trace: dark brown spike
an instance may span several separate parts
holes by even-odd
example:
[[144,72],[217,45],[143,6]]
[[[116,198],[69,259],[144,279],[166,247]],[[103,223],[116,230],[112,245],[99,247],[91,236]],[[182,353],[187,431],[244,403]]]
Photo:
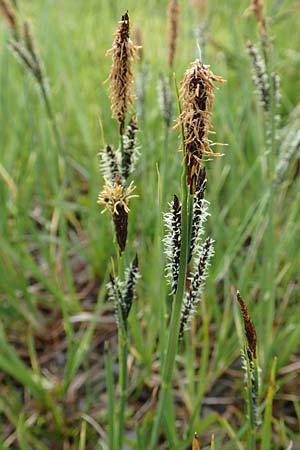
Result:
[[250,317],[250,315],[247,307],[238,290],[237,293],[237,300],[239,303],[241,310],[242,315],[243,317],[245,333],[248,345],[248,349],[251,353],[251,354],[255,360],[256,358],[256,349],[257,339],[256,330],[254,325]]

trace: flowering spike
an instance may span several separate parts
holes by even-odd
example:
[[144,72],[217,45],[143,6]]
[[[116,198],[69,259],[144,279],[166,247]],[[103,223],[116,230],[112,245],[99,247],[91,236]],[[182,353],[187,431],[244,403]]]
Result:
[[200,296],[202,292],[207,275],[207,271],[209,266],[210,260],[214,253],[214,249],[213,244],[214,242],[212,238],[207,238],[204,243],[201,250],[197,267],[196,272],[192,275],[190,288],[185,297],[184,300],[181,313],[179,339],[182,339],[184,331],[186,330],[189,323],[195,310],[195,307],[200,300]]
[[127,127],[126,132],[124,136],[123,147],[122,173],[125,181],[133,171],[139,154],[139,150],[136,144],[136,134],[138,129],[136,120],[135,116],[132,116]]
[[106,145],[105,149],[100,152],[99,154],[101,158],[100,169],[105,179],[107,179],[112,182],[114,181],[116,177],[120,177],[120,152],[117,150],[116,152],[111,145]]
[[185,158],[187,166],[187,183],[190,187],[190,193],[194,194],[196,189],[198,176],[200,171],[202,156],[212,157],[221,155],[212,151],[209,136],[211,125],[211,116],[214,98],[214,81],[221,83],[225,81],[222,77],[214,75],[209,69],[209,66],[202,64],[198,59],[192,63],[190,68],[185,72],[184,77],[181,83],[180,98],[182,105],[182,112],[177,120],[176,127],[183,126],[185,138]]
[[209,202],[204,199],[204,192],[205,194],[207,180],[206,179],[206,173],[205,168],[201,168],[200,172],[198,177],[196,190],[193,201],[193,218],[192,225],[191,238],[189,258],[189,263],[194,253],[195,248],[200,238],[204,231],[203,224],[206,220],[208,214],[207,211]]
[[165,253],[169,261],[166,267],[167,277],[168,281],[171,286],[171,292],[173,295],[176,291],[179,273],[180,257],[181,235],[181,204],[177,196],[174,194],[174,200],[169,204],[170,212],[164,214],[164,220],[167,231],[167,233],[163,241],[165,245]]
[[253,81],[256,87],[257,92],[260,98],[260,103],[265,111],[268,112],[270,107],[269,83],[267,71],[266,66],[264,61],[261,57],[257,48],[249,41],[247,44],[248,52],[252,60],[252,75]]
[[114,312],[117,325],[121,324],[120,323],[120,317],[119,306],[122,302],[122,298],[121,287],[120,282],[118,278],[114,278],[112,274],[110,274],[110,280],[107,284],[108,294],[108,299],[113,303],[114,307]]
[[123,286],[122,293],[123,291],[122,300],[122,309],[124,318],[127,320],[132,304],[136,296],[136,284],[139,278],[140,278],[140,274],[138,266],[138,259],[137,254],[134,260],[126,271],[125,276],[125,280]]

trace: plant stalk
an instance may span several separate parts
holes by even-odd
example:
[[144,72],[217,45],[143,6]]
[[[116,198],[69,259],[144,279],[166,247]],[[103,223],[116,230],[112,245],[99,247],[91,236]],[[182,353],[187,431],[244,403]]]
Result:
[[[181,241],[180,262],[178,282],[177,288],[172,309],[170,328],[168,339],[166,356],[164,361],[162,373],[162,384],[159,397],[158,409],[156,413],[155,419],[150,441],[150,450],[156,450],[156,446],[159,436],[161,422],[165,408],[166,400],[170,391],[175,364],[176,354],[177,354],[181,312],[183,299],[185,290],[187,267],[189,248],[189,217],[188,204],[189,196],[188,187],[186,181],[186,171],[185,156],[183,157],[183,166],[181,178],[182,203],[181,220]],[[185,146],[184,131],[181,127],[182,147],[184,155],[185,155]],[[175,81],[175,86],[178,102],[179,113],[181,111],[178,89]]]

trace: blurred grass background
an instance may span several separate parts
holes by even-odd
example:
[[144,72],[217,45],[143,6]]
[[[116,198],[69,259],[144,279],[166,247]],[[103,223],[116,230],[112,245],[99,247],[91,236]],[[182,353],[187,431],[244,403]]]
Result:
[[[149,401],[152,389],[159,384],[157,362],[157,338],[160,333],[158,316],[159,304],[165,294],[159,217],[179,187],[180,157],[177,131],[170,133],[168,148],[164,148],[163,129],[157,85],[159,73],[167,73],[166,40],[166,1],[139,1],[69,0],[23,1],[19,0],[20,17],[29,17],[50,85],[51,100],[62,139],[63,155],[57,170],[57,147],[37,87],[12,54],[7,45],[10,34],[3,19],[0,24],[0,205],[0,369],[0,434],[3,448],[77,448],[105,448],[106,412],[106,392],[103,364],[103,342],[108,339],[115,349],[115,328],[110,306],[105,303],[105,283],[113,254],[112,227],[108,215],[101,215],[96,202],[102,183],[97,155],[104,141],[117,145],[117,126],[111,118],[107,79],[111,61],[105,54],[121,14],[128,9],[133,27],[141,27],[144,41],[144,66],[147,72],[145,120],[140,122],[141,154],[136,181],[140,198],[131,202],[129,239],[133,241],[132,252],[138,250],[142,276],[139,288],[139,301],[131,315],[132,343],[131,403],[129,407],[129,429],[137,421],[136,412]],[[237,430],[243,422],[242,377],[238,360],[241,334],[233,291],[238,287],[245,298],[257,327],[262,371],[262,393],[266,395],[272,359],[277,356],[277,392],[275,396],[272,449],[287,448],[289,440],[300,441],[299,276],[300,253],[298,249],[300,228],[299,151],[295,155],[277,193],[275,205],[275,240],[267,244],[274,249],[276,300],[276,314],[272,341],[265,331],[267,293],[271,289],[266,279],[263,255],[270,250],[262,244],[266,223],[265,210],[259,207],[269,180],[265,180],[263,121],[251,77],[251,66],[246,50],[246,40],[258,41],[255,19],[247,13],[248,1],[212,2],[207,2],[208,37],[204,62],[228,81],[216,93],[213,121],[217,141],[228,143],[224,156],[206,164],[211,217],[208,222],[209,233],[216,241],[216,251],[201,308],[201,326],[194,325],[186,351],[178,358],[178,385],[179,423],[185,423],[195,400],[195,376],[203,340],[208,339],[209,357],[206,368],[208,375],[200,386],[210,399],[221,398],[215,406],[203,400],[201,419],[195,424],[206,445],[211,431],[215,431],[217,448],[247,448],[220,422],[207,419],[216,410]],[[291,114],[299,103],[300,81],[299,21],[300,17],[299,1],[267,1],[267,11],[274,66],[281,78],[282,141],[289,126],[299,121],[299,113],[294,120]],[[180,33],[175,68],[177,80],[181,79],[185,68],[198,56],[194,29],[203,21],[196,2],[181,2]],[[159,174],[162,160],[168,169],[161,186]],[[224,409],[214,407],[223,401]]]

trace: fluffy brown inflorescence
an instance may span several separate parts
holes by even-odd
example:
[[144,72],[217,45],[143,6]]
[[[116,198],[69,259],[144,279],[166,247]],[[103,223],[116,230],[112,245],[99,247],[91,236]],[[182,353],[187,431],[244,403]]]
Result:
[[112,56],[112,68],[109,76],[111,95],[111,104],[112,116],[120,122],[120,134],[124,134],[124,125],[126,114],[129,108],[133,103],[134,98],[131,92],[133,81],[133,75],[131,66],[131,62],[136,59],[137,53],[139,47],[133,44],[129,36],[130,28],[128,11],[122,17],[114,37],[113,47],[107,51],[107,54]]
[[187,183],[190,187],[191,194],[194,194],[197,186],[197,180],[201,167],[201,161],[203,157],[221,156],[221,154],[212,152],[209,136],[211,125],[211,117],[214,98],[214,91],[215,87],[213,82],[223,83],[225,81],[222,77],[214,75],[207,65],[202,64],[198,59],[192,63],[190,68],[185,72],[184,77],[181,83],[180,98],[182,105],[182,112],[178,118],[175,127],[183,126],[185,138],[185,156],[187,167]]
[[119,246],[120,254],[125,250],[127,238],[128,215],[129,209],[128,205],[130,199],[138,196],[131,193],[136,189],[132,181],[128,187],[123,186],[121,178],[116,175],[114,182],[112,183],[107,180],[102,190],[99,194],[97,204],[105,206],[104,213],[107,209],[111,212],[115,228],[117,241]]
[[250,351],[251,355],[255,360],[256,358],[256,345],[257,341],[256,330],[254,325],[250,317],[250,315],[247,307],[238,290],[237,292],[237,299],[240,305],[241,310],[243,318],[246,338],[247,340],[248,347],[248,351]]
[[177,45],[178,36],[179,22],[179,7],[178,0],[170,0],[168,8],[168,65],[170,69],[172,69],[175,57]]

